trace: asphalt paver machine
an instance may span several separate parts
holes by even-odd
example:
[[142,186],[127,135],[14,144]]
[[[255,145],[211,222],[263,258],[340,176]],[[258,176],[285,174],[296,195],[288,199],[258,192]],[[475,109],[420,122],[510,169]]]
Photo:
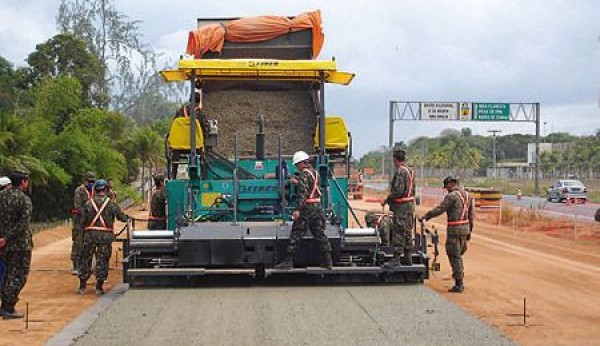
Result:
[[[339,133],[327,124],[325,110],[325,85],[349,85],[355,74],[338,71],[336,61],[266,57],[252,58],[228,57],[225,51],[219,58],[181,59],[176,69],[160,72],[165,82],[186,83],[190,86],[190,101],[185,115],[173,118],[165,147],[169,171],[166,186],[168,201],[167,230],[129,230],[123,245],[123,269],[124,281],[133,285],[171,284],[224,276],[248,276],[263,280],[312,280],[330,282],[421,282],[428,277],[429,258],[424,234],[415,234],[417,252],[413,255],[413,266],[384,266],[392,257],[392,249],[383,247],[377,229],[349,226],[349,218],[355,218],[355,224],[361,224],[348,204],[347,177],[333,175],[331,156],[350,158],[338,153],[350,149],[339,144]],[[319,268],[320,250],[308,231],[296,256],[294,269],[277,269],[273,267],[285,257],[292,224],[291,216],[295,206],[295,191],[288,178],[296,173],[290,159],[296,150],[306,150],[289,144],[298,136],[306,136],[312,147],[316,137],[316,145],[310,152],[315,167],[322,178],[320,182],[323,194],[321,205],[327,217],[326,233],[332,246],[333,269]],[[309,117],[312,132],[304,133],[284,119],[277,124],[269,110],[285,113],[284,118],[295,116]],[[290,89],[313,106],[304,109],[285,109],[296,105],[289,97]],[[251,117],[254,153],[248,156],[248,123],[244,117]],[[284,51],[287,56],[298,45],[292,40],[289,46],[272,50],[251,48],[260,52]],[[260,115],[247,107],[262,96],[266,95]],[[241,47],[227,51],[240,55]],[[229,113],[227,117],[216,117],[221,113]]]

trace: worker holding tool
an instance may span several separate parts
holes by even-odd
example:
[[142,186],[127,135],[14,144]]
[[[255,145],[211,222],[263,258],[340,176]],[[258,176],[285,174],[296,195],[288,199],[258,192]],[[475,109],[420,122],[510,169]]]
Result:
[[282,262],[275,266],[276,268],[287,269],[292,268],[294,256],[302,240],[302,236],[309,230],[320,247],[321,253],[321,261],[320,266],[325,268],[332,269],[333,265],[331,255],[332,248],[325,233],[325,225],[326,221],[324,213],[321,207],[321,192],[319,186],[319,174],[309,163],[309,155],[303,151],[298,151],[293,156],[293,163],[300,173],[297,178],[291,178],[291,183],[297,186],[297,192],[296,207],[292,215],[293,223],[286,257]]
[[112,254],[112,243],[115,237],[113,231],[113,226],[116,219],[125,222],[129,221],[129,216],[125,214],[117,204],[107,196],[107,191],[108,183],[103,179],[99,179],[94,186],[95,193],[94,197],[85,203],[82,210],[81,221],[85,231],[83,249],[79,264],[79,279],[80,281],[78,293],[84,295],[87,281],[91,275],[92,258],[95,253],[96,259],[96,266],[95,270],[96,284],[96,295],[104,295],[103,284],[108,277],[109,261]]
[[84,204],[93,197],[93,187],[96,180],[95,172],[89,171],[85,173],[84,179],[84,183],[77,187],[74,193],[74,203],[71,211],[72,215],[72,249],[71,253],[72,269],[72,274],[77,276],[79,269],[78,267],[83,247],[84,235],[84,231],[81,222],[81,214]]
[[164,188],[164,176],[159,174],[154,176],[154,180],[156,189],[152,195],[150,205],[150,209],[148,225],[149,230],[167,230],[166,217],[166,203],[167,199],[166,192]]
[[412,259],[411,257],[415,250],[412,241],[412,230],[414,221],[415,205],[415,191],[416,187],[414,170],[406,165],[406,152],[402,149],[396,149],[393,153],[393,161],[396,171],[392,179],[390,193],[386,199],[381,203],[382,206],[389,205],[390,209],[393,213],[393,225],[391,235],[391,242],[394,247],[394,257],[390,262],[386,263],[387,266],[408,265],[412,265]]
[[24,192],[29,190],[29,176],[27,172],[16,171],[8,175],[12,183],[12,188],[3,190],[0,194],[0,248],[3,252],[6,273],[0,291],[2,302],[0,308],[0,316],[6,319],[24,318],[23,314],[18,313],[15,308],[20,293],[27,281],[30,268],[33,244],[30,223],[32,212],[32,205],[30,197]]
[[455,293],[462,293],[464,290],[464,269],[462,257],[467,250],[467,241],[469,241],[473,230],[473,224],[475,216],[475,206],[473,197],[459,185],[459,179],[449,176],[444,179],[443,184],[448,193],[440,205],[431,210],[418,219],[426,221],[447,212],[447,235],[445,247],[452,270],[452,275],[455,281],[455,285],[448,291]]

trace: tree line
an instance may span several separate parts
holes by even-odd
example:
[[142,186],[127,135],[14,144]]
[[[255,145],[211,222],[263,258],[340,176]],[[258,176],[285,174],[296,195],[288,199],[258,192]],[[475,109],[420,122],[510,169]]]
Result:
[[0,176],[18,168],[31,172],[32,192],[36,220],[68,218],[74,188],[80,184],[86,171],[95,171],[98,177],[113,179],[121,197],[136,197],[137,193],[129,185],[138,178],[139,172],[149,172],[163,161],[163,138],[169,127],[169,116],[175,109],[173,90],[161,85],[157,72],[154,53],[142,41],[136,21],[129,21],[125,15],[117,11],[112,1],[106,0],[85,1],[63,0],[57,18],[59,34],[37,45],[35,51],[28,55],[25,66],[16,67],[0,55]]
[[[394,146],[406,149],[410,165],[417,168],[422,167],[444,171],[465,176],[479,175],[484,177],[487,168],[493,167],[493,138],[489,136],[473,135],[469,128],[464,128],[460,130],[450,129],[443,130],[439,136],[430,138],[425,136],[418,137],[407,143],[401,142]],[[540,168],[544,177],[552,178],[565,177],[569,175],[577,175],[583,178],[595,178],[600,169],[600,129],[596,134],[589,136],[576,136],[563,132],[551,133],[540,138],[541,143],[551,143],[554,150],[540,153]],[[529,143],[535,143],[535,135],[515,134],[496,136],[496,152],[497,162],[527,163],[527,147]],[[381,174],[382,158],[385,158],[386,175],[392,164],[390,159],[391,155],[390,148],[385,150],[371,151],[359,159],[360,168],[372,167],[377,174]]]

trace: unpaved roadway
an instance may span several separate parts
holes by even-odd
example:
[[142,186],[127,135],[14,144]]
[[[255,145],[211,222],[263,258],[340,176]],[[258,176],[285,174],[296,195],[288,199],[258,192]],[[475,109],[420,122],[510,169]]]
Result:
[[[511,228],[477,222],[474,234],[465,257],[465,292],[461,295],[452,294],[445,291],[452,285],[451,272],[443,246],[445,237],[444,216],[427,223],[437,228],[441,234],[440,258],[442,271],[433,273],[434,277],[425,283],[448,299],[500,330],[510,338],[523,345],[600,345],[600,254],[598,245],[577,244],[569,240],[515,231]],[[354,201],[354,205],[361,209],[382,210],[377,204]],[[527,299],[527,325],[523,327],[523,298]],[[431,206],[420,206],[417,213],[424,214]]]

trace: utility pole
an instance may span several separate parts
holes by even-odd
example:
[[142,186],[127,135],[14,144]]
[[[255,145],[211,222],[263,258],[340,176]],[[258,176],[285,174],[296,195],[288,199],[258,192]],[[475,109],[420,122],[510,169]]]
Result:
[[501,130],[488,130],[488,132],[492,133],[493,137],[493,163],[494,173],[494,177],[496,180],[498,176],[497,165],[496,146],[496,134],[502,132]]

